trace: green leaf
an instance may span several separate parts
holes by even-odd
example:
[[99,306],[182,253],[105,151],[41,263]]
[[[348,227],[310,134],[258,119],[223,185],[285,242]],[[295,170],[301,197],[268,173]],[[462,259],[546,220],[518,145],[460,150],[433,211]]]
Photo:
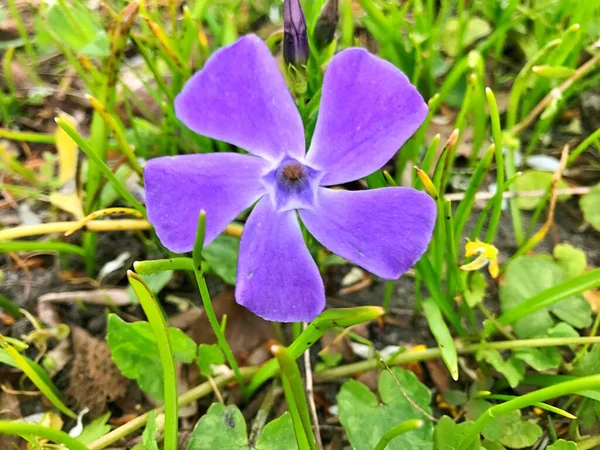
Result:
[[460,49],[468,46],[477,40],[486,36],[491,33],[491,27],[488,22],[481,18],[477,17],[471,17],[466,24],[462,39],[462,45],[459,45],[459,20],[456,18],[451,18],[446,21],[446,25],[442,37],[441,44],[445,52],[450,56],[456,56]]
[[[142,390],[157,400],[163,401],[163,373],[158,354],[158,347],[150,324],[146,322],[127,323],[114,314],[110,314],[108,320],[107,342],[111,350],[113,360],[121,372],[128,378],[136,380]],[[193,340],[180,330],[175,328],[168,328],[169,338],[175,360],[185,363],[189,363],[193,361],[196,355],[196,345]]]
[[528,348],[516,349],[513,353],[513,357],[522,361],[523,361],[536,370],[541,371],[559,368],[562,358],[558,349],[554,347],[549,347],[547,348]]
[[600,184],[596,184],[590,192],[582,196],[580,200],[580,207],[583,213],[584,219],[594,227],[598,231],[600,231]]
[[220,365],[224,364],[225,360],[224,356],[221,350],[217,344],[200,344],[198,349],[198,353],[197,362],[200,369],[202,375],[207,376],[213,376],[213,370],[211,366],[216,365]]
[[[561,267],[549,258],[543,255],[534,256],[521,256],[508,264],[503,282],[500,287],[500,302],[504,313],[537,294],[566,280],[565,275]],[[547,336],[548,330],[555,325],[549,310],[561,319],[576,327],[588,327],[591,323],[591,308],[581,295],[575,295],[553,304],[550,308],[540,309],[513,323],[514,332],[521,338],[529,338]]]
[[583,377],[582,376],[596,375],[600,373],[600,345],[593,345],[591,349],[585,356],[575,363],[571,372],[570,375]]
[[236,280],[239,246],[240,240],[230,236],[219,236],[207,246],[203,248],[202,255],[209,265],[211,271],[212,271],[227,283],[231,285],[235,285]]
[[111,430],[111,426],[106,423],[112,414],[108,412],[93,420],[84,427],[81,433],[76,439],[84,444],[89,444],[98,439],[107,433]]
[[478,271],[474,272],[461,271],[461,275],[463,278],[463,284],[465,287],[464,298],[468,305],[473,308],[480,304],[484,298],[487,285],[484,274]]
[[546,450],[577,450],[578,448],[577,444],[576,443],[572,441],[567,441],[562,439],[558,439],[553,445],[548,446]]
[[291,418],[287,412],[265,426],[253,445],[248,442],[246,421],[237,406],[233,405],[226,406],[219,403],[213,403],[206,414],[197,422],[186,450],[240,450],[244,449],[263,450],[297,450]]
[[512,358],[505,362],[498,351],[494,349],[482,349],[477,352],[476,357],[477,361],[485,361],[500,373],[505,376],[511,387],[516,387],[523,380],[524,370],[523,364],[513,358]]
[[454,380],[458,380],[458,360],[456,347],[454,341],[446,323],[438,306],[430,297],[422,301],[422,308],[430,329],[441,351],[442,358],[449,371],[451,376]]
[[572,327],[564,322],[560,322],[553,327],[548,330],[548,336],[554,338],[564,338],[579,337],[579,333]]
[[557,244],[553,250],[553,255],[557,263],[563,270],[567,279],[572,278],[582,273],[587,268],[587,258],[584,251],[569,244]]
[[149,414],[147,423],[142,436],[142,444],[144,450],[158,450],[157,435],[158,429],[156,421],[156,411],[152,410]]
[[92,12],[86,8],[73,5],[66,12],[57,1],[46,10],[46,19],[47,27],[53,31],[58,37],[62,41],[73,50],[84,55],[94,57],[105,57],[110,54],[108,37],[103,27],[95,18]]
[[[536,171],[532,170],[527,170],[522,173],[514,182],[515,191],[520,192],[547,190],[551,185],[553,174],[549,172]],[[532,197],[523,197],[516,197],[516,204],[520,209],[529,210],[535,209],[542,200],[543,197],[538,196]],[[568,187],[567,183],[561,179],[558,183],[557,188],[562,189]],[[563,201],[569,198],[568,194],[558,196],[558,201]]]
[[497,442],[496,441],[484,440],[481,445],[482,445],[482,449],[489,450],[507,450],[504,446]]
[[461,406],[465,404],[468,400],[467,394],[465,392],[458,390],[447,390],[443,395],[444,401],[450,405],[455,406]]
[[[422,429],[400,435],[391,441],[385,449],[390,450],[403,450],[409,448],[413,450],[432,450],[433,430],[432,422],[410,403],[417,405],[424,411],[431,415],[430,401],[432,396],[426,386],[419,382],[415,374],[407,370],[396,368],[392,368],[393,373],[402,389],[398,385],[390,373],[386,371],[381,374],[378,385],[382,404],[367,386],[355,380],[348,380],[342,387],[337,396],[340,421],[345,429],[352,447],[356,450],[372,450],[386,432],[399,423],[409,419],[417,418],[423,420],[425,424]],[[406,396],[410,397],[411,401],[407,400]]]
[[[468,421],[457,424],[448,416],[442,416],[434,429],[434,446],[435,450],[455,450],[462,441],[469,433],[470,428],[473,426],[474,422]],[[477,439],[464,449],[466,450],[479,450],[481,446],[479,436],[477,436]]]
[[522,420],[520,411],[513,411],[496,418],[482,430],[482,435],[487,439],[500,442],[503,445],[512,448],[530,448],[544,432],[535,422],[527,420]]

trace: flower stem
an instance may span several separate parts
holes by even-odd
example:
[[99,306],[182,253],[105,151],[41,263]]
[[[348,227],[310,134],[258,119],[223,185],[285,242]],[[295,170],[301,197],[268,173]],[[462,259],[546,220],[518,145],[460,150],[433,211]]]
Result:
[[373,450],[383,450],[387,447],[391,440],[402,434],[422,428],[424,424],[423,420],[417,419],[411,419],[402,422],[392,428],[383,435],[378,443]]
[[202,210],[199,215],[197,234],[193,250],[193,268],[199,289],[206,315],[217,339],[218,345],[225,356],[232,369],[244,395],[247,395],[244,379],[241,374],[240,369],[236,361],[232,351],[226,339],[223,331],[212,306],[212,302],[202,269],[201,256],[204,242],[206,223],[206,213]]
[[531,405],[535,403],[562,396],[567,394],[576,393],[581,391],[600,388],[600,375],[594,375],[560,383],[520,396],[508,401],[494,406],[484,412],[469,430],[467,435],[459,445],[457,450],[464,450],[471,444],[476,437],[494,418]]
[[0,434],[26,436],[33,436],[42,437],[64,445],[71,450],[88,450],[86,446],[62,431],[47,427],[35,424],[15,422],[12,421],[0,420]]

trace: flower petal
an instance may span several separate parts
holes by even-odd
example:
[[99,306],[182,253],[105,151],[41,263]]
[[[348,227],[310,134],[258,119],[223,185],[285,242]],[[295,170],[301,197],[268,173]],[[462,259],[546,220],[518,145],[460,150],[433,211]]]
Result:
[[237,302],[264,319],[282,322],[312,321],[325,307],[325,297],[323,281],[315,264],[305,244],[295,211],[275,212],[273,202],[265,196],[257,205],[252,212],[244,228],[240,246],[236,290],[236,298]]
[[199,212],[203,209],[206,213],[206,223],[205,246],[221,233],[231,221],[245,209],[249,207],[264,194],[265,189],[259,177],[270,167],[266,160],[252,156],[230,153],[214,153],[210,154],[155,158],[147,162],[144,172],[148,221],[153,225],[160,240],[171,251],[180,253],[192,250],[196,236]]
[[241,38],[233,44],[214,53],[205,64],[204,68],[191,77],[175,100],[175,109],[177,117],[189,128],[199,134],[230,143],[257,155],[277,161],[285,152],[297,158],[303,157],[305,152],[305,141],[303,127],[301,118],[274,59],[264,42],[255,35],[248,35]]
[[425,118],[428,109],[421,96],[405,75],[390,63],[379,58],[362,49],[352,48],[341,52],[333,58],[326,71],[323,85],[320,110],[307,161],[326,173],[321,185],[334,185],[354,180],[368,175],[381,168],[419,127]]
[[434,227],[436,215],[436,206],[434,200],[426,194],[410,188],[392,187],[363,191],[346,191],[321,188],[317,195],[317,207],[312,210],[305,209],[299,211],[301,219],[312,235],[328,249],[384,279],[395,279],[405,272],[420,258],[427,248]]

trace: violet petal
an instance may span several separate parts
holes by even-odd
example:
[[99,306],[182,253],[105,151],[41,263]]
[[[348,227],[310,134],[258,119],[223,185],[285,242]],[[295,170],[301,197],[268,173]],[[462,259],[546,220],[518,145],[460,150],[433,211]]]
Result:
[[316,265],[305,244],[295,211],[276,212],[272,201],[266,196],[256,205],[244,227],[240,246],[236,290],[236,299],[238,303],[264,319],[273,321],[286,322],[311,321],[324,309],[325,303],[324,285]]
[[362,49],[353,48],[341,52],[333,58],[326,71],[323,84],[320,110],[307,161],[325,172],[321,185],[334,185],[364,177],[381,168],[419,127],[425,118],[428,109],[421,96],[405,75],[390,63],[379,58]]
[[313,236],[328,249],[384,279],[396,279],[405,272],[420,258],[427,248],[434,227],[436,215],[436,206],[434,200],[426,194],[411,188],[392,187],[362,191],[346,191],[321,188],[317,195],[317,206],[312,210],[300,210],[299,214],[302,221]]
[[251,153],[276,161],[280,159],[284,152],[299,158],[303,157],[305,152],[305,140],[302,120],[275,61],[264,42],[255,35],[248,35],[241,38],[231,45],[215,52],[206,63],[203,69],[192,76],[175,100],[175,109],[177,117],[189,128],[199,134],[227,142],[242,148]]
[[144,172],[148,221],[153,225],[160,240],[170,251],[180,253],[192,250],[195,241],[199,214],[202,209],[206,211],[206,223],[205,246],[215,239],[236,216],[249,207],[266,192],[260,178],[269,167],[268,162],[261,158],[233,153],[214,153],[205,154],[155,158],[147,162]]

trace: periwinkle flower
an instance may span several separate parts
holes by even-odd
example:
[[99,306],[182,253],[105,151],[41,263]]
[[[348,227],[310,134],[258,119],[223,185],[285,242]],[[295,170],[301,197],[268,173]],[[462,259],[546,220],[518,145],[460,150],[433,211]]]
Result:
[[243,211],[256,203],[245,225],[240,244],[236,289],[236,301],[265,319],[285,322],[313,320],[325,307],[324,286],[318,269],[305,244],[298,217],[310,233],[329,250],[385,279],[396,279],[417,261],[426,249],[432,233],[436,215],[435,202],[426,194],[410,188],[392,187],[359,191],[350,191],[327,188],[361,178],[382,167],[417,129],[426,117],[427,107],[422,98],[403,73],[389,63],[359,48],[345,49],[332,59],[324,77],[319,115],[309,151],[305,153],[305,137],[302,121],[277,65],[265,44],[257,36],[249,35],[214,53],[203,68],[188,81],[175,101],[176,115],[191,131],[244,148],[251,154],[217,153],[155,158],[144,168],[148,217],[162,243],[173,252],[187,252],[193,248],[200,210],[206,210],[205,244],[209,244]]
[[309,55],[309,46],[308,42],[306,20],[299,0],[284,0],[283,11],[284,26],[283,43],[283,54],[285,62],[294,66],[299,67],[307,63]]

